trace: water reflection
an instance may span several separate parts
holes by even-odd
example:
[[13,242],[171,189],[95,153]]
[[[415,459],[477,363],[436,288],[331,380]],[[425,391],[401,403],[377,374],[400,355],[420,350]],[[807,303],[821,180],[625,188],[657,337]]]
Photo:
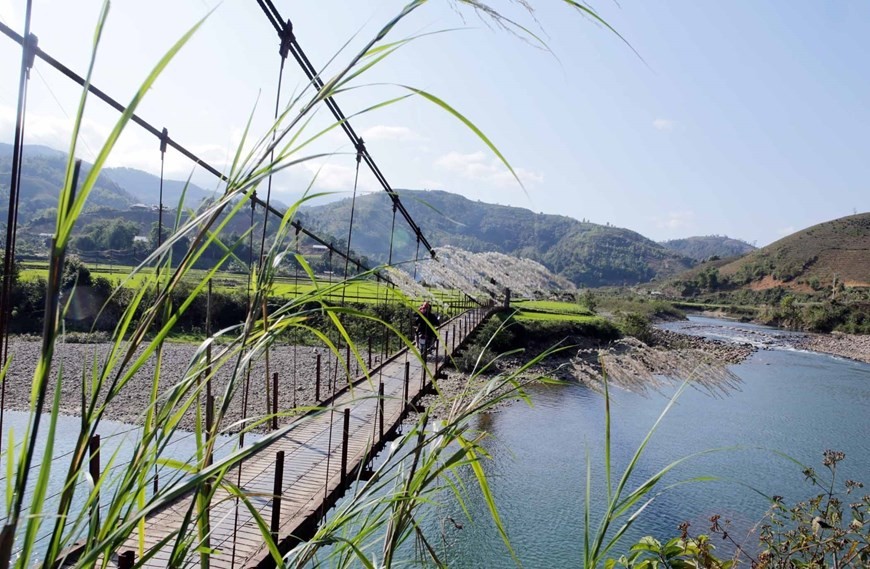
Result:
[[[734,536],[743,536],[764,516],[769,504],[757,492],[783,495],[789,503],[810,496],[812,491],[797,466],[772,452],[783,451],[805,464],[819,467],[823,450],[830,448],[846,451],[847,459],[842,465],[842,477],[870,482],[870,440],[865,413],[870,394],[870,366],[820,354],[774,349],[760,351],[732,370],[743,380],[740,389],[717,399],[695,390],[686,391],[660,428],[639,465],[635,483],[684,455],[706,449],[739,446],[695,459],[666,479],[670,482],[701,475],[716,475],[718,482],[684,485],[659,496],[628,535],[624,544],[648,534],[663,538],[678,535],[677,525],[687,519],[696,533],[708,531],[708,517],[715,513],[732,522]],[[593,458],[595,510],[600,510],[605,489],[603,482],[603,398],[582,386],[538,387],[530,389],[534,407],[520,403],[481,417],[479,426],[494,434],[486,443],[494,459],[485,463],[492,488],[518,557],[526,567],[577,566],[582,564],[583,508],[586,452]],[[450,567],[515,567],[470,479],[466,481],[472,496],[466,503],[475,523],[467,523],[461,508],[447,506],[444,515],[463,521],[463,529],[448,527],[444,530],[443,553]],[[613,393],[613,461],[615,471],[620,473],[668,400],[669,390],[659,394]],[[716,336],[744,339],[748,328],[761,337],[768,329],[706,319],[692,322],[696,334],[706,328]]]

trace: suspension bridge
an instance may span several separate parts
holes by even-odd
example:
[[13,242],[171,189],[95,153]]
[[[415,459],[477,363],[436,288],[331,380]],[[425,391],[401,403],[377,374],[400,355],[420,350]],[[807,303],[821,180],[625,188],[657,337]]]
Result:
[[[321,518],[355,480],[365,476],[365,469],[386,443],[393,439],[403,420],[430,386],[430,382],[489,313],[487,308],[475,308],[462,313],[440,327],[434,355],[425,362],[411,356],[405,348],[340,390],[323,404],[328,410],[314,412],[295,421],[287,434],[232,469],[227,476],[247,495],[262,519],[266,520],[280,550],[285,552],[314,533]],[[262,530],[248,507],[226,490],[218,490],[209,510],[209,533],[198,546],[211,549],[210,566],[218,569],[272,567],[274,561],[263,540]],[[194,507],[195,495],[189,494],[150,516],[145,523],[144,534],[145,556],[137,562],[140,567],[169,567],[173,540]],[[138,534],[134,534],[112,562],[119,568],[132,568],[137,561],[139,546]],[[198,567],[199,553],[193,553],[181,564]]]
[[[363,478],[374,457],[395,435],[402,422],[451,358],[489,313],[488,301],[465,294],[452,319],[439,327],[435,355],[421,361],[406,349],[385,356],[380,363],[372,364],[354,379],[339,387],[334,380],[318,411],[312,411],[283,428],[287,433],[232,468],[225,479],[234,481],[269,527],[272,537],[283,552],[311,536],[324,516],[356,479]],[[333,254],[344,261],[344,280],[350,265],[392,288],[400,287],[386,271],[369,267],[352,252],[354,211],[360,168],[365,166],[388,196],[392,214],[388,266],[410,262],[393,260],[397,216],[402,219],[416,244],[414,266],[415,278],[421,247],[434,260],[435,251],[394,190],[363,141],[328,90],[328,86],[297,41],[291,20],[283,18],[271,0],[256,1],[277,36],[280,60],[274,118],[278,121],[285,61],[293,58],[316,93],[327,92],[321,99],[354,148],[356,165],[352,206],[345,243],[337,247],[333,238],[321,236],[295,218],[289,221],[296,234],[296,253],[301,235],[328,252],[331,275]],[[120,113],[129,112],[125,106],[39,46],[37,37],[31,30],[31,0],[27,0],[23,34],[0,21],[0,33],[21,46],[21,61],[3,265],[3,287],[0,293],[0,366],[9,360],[12,270],[15,261],[27,107],[27,87],[32,67],[41,61]],[[266,567],[273,562],[260,525],[248,506],[221,487],[208,505],[208,531],[197,546],[212,551],[210,565],[217,568]],[[193,492],[163,505],[146,518],[143,532],[131,534],[125,545],[110,555],[109,565],[121,568],[168,566],[173,549],[173,538],[179,535],[197,499]],[[156,139],[160,166],[159,188],[155,188],[158,204],[158,247],[163,239],[163,191],[165,154],[170,147],[222,182],[230,182],[225,174],[170,136],[168,128],[160,128],[133,112],[129,120]],[[267,176],[265,200],[254,191],[247,196],[251,205],[251,235],[249,271],[262,272],[269,217],[284,218],[285,213],[272,203],[272,175]],[[17,528],[7,521],[0,536],[0,568],[6,568],[14,552],[11,545]],[[99,480],[99,439],[91,442],[90,473],[92,480]],[[261,211],[262,232],[259,255],[254,255],[254,210]],[[82,541],[64,551],[63,564],[74,564],[85,546]],[[3,442],[3,415],[6,381],[0,385],[0,446]],[[196,546],[184,565],[198,565],[199,559]],[[276,381],[272,411],[278,414]],[[278,143],[273,130],[272,149]]]

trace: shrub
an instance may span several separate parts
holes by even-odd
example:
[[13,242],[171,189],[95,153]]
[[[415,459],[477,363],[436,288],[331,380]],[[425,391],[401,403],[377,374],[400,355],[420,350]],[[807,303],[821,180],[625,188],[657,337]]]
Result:
[[607,568],[618,566],[636,569],[658,567],[699,567],[724,568],[746,566],[754,569],[812,567],[868,567],[870,561],[870,495],[859,496],[863,483],[846,479],[838,489],[837,466],[846,456],[841,452],[826,449],[823,454],[824,475],[818,474],[813,468],[805,467],[803,473],[806,479],[819,492],[812,497],[788,507],[781,496],[773,496],[771,508],[760,523],[758,554],[746,549],[729,534],[729,521],[723,521],[717,514],[711,517],[710,534],[715,535],[730,543],[736,551],[733,560],[725,561],[713,557],[708,535],[703,535],[693,538],[688,534],[689,523],[680,524],[681,536],[662,544],[651,537],[645,537],[631,547],[628,555],[607,562]]
[[626,313],[621,315],[618,322],[619,328],[624,335],[633,337],[646,343],[651,340],[652,330],[650,319],[643,315],[636,313]]

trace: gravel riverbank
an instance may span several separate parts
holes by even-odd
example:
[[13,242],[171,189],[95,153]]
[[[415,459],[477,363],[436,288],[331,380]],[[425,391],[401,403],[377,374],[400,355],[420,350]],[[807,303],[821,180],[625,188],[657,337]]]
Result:
[[854,360],[870,364],[870,336],[835,333],[828,334],[808,334],[798,337],[794,341],[795,348],[824,353]]
[[[753,345],[716,340],[653,328],[649,346],[630,338],[608,345],[601,345],[591,342],[568,355],[564,352],[553,356],[527,370],[517,378],[521,385],[533,383],[539,377],[544,376],[566,382],[580,382],[596,387],[600,381],[599,355],[603,355],[612,381],[623,388],[638,391],[653,388],[661,381],[654,376],[668,373],[676,377],[692,377],[702,386],[717,394],[726,393],[740,381],[726,366],[741,363],[758,349]],[[452,369],[445,369],[445,377],[439,381],[439,391],[450,403],[467,389],[474,394],[496,375],[490,374],[475,378],[469,387],[467,375]],[[522,358],[513,357],[500,360],[496,367],[499,373],[506,374],[518,371],[523,364]],[[448,409],[438,409],[439,402],[437,396],[429,395],[424,400],[425,406],[436,405],[434,416],[443,416]],[[504,403],[520,398],[514,397]]]
[[[315,404],[316,356],[321,353],[322,397],[327,393],[326,378],[333,376],[336,368],[334,359],[327,348],[279,346],[269,351],[270,373],[279,372],[279,408],[284,409]],[[84,373],[89,386],[94,363],[102,361],[110,349],[109,343],[91,344],[57,344],[51,376],[56,379],[59,370],[63,376],[60,408],[63,414],[77,416],[81,414],[82,378]],[[6,381],[5,409],[28,411],[32,379],[40,351],[41,342],[10,337],[9,352],[12,359]],[[132,424],[142,424],[151,389],[156,358],[152,356],[110,404],[105,418]],[[244,417],[262,416],[266,410],[265,363],[262,359],[252,367],[247,413],[243,413],[243,393],[240,389],[231,402],[223,426],[231,425]],[[164,347],[160,378],[160,392],[164,393],[181,380],[197,349],[197,345],[167,342]],[[218,371],[213,384],[213,393],[216,398],[222,396],[230,374],[229,368]],[[194,413],[191,408],[182,420],[182,428],[193,429]],[[339,367],[340,384],[344,379],[343,368]],[[53,393],[53,382],[49,393]]]

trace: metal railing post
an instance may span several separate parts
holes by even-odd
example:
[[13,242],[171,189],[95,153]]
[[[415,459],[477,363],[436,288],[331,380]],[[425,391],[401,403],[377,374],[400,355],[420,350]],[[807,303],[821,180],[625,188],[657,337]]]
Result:
[[273,372],[272,383],[273,392],[272,390],[273,401],[272,410],[273,414],[272,421],[272,426],[273,430],[277,430],[278,426],[278,379],[279,375],[278,372]]
[[403,410],[407,409],[409,397],[409,382],[410,366],[410,362],[405,362],[404,373],[403,401]]
[[122,553],[118,555],[118,569],[133,569],[135,562],[135,552],[132,550],[127,550]]
[[277,451],[276,458],[274,479],[272,503],[271,523],[270,530],[273,538],[277,543],[280,523],[281,509],[281,501],[283,490],[283,480],[285,455],[284,451]]
[[345,408],[343,412],[342,450],[341,459],[341,485],[345,487],[347,480],[348,447],[350,428],[349,430],[350,408]]
[[382,380],[379,384],[378,395],[379,424],[380,441],[384,439],[384,413],[385,409],[384,408],[385,404],[384,399],[384,385]]

